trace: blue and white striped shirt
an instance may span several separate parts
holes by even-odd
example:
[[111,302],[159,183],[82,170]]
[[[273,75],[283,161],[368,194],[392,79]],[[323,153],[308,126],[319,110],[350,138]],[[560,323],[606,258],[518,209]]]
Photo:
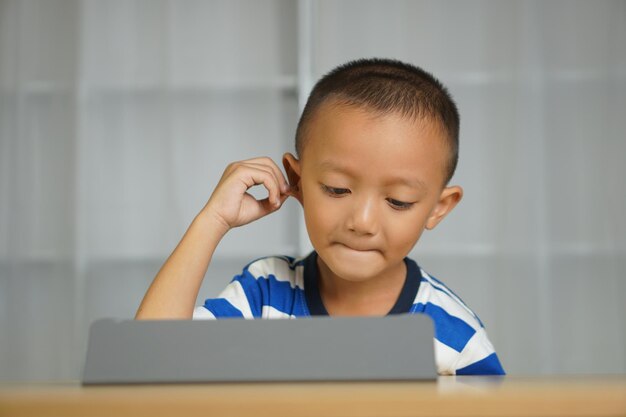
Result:
[[[240,275],[235,276],[218,298],[206,300],[203,306],[195,307],[193,319],[208,319],[237,317],[249,319],[297,318],[328,314],[322,302],[317,283],[318,273],[316,252],[312,252],[308,257],[298,258],[273,256],[256,260],[245,267]],[[503,375],[504,371],[481,321],[465,303],[441,282],[426,273],[412,259],[406,258],[407,276],[399,298],[389,314],[414,313],[426,313],[433,319],[435,327],[435,355],[438,373],[442,375],[494,374]]]

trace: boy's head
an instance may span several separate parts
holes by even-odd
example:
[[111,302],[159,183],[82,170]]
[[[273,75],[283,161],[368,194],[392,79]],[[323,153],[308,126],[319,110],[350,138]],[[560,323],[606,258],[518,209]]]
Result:
[[321,260],[320,271],[351,281],[362,281],[377,277],[402,275],[403,259],[413,247],[425,228],[434,228],[452,209],[462,197],[462,188],[446,186],[456,167],[458,143],[459,116],[456,107],[446,91],[433,77],[416,68],[396,61],[382,60],[362,60],[349,63],[334,70],[317,83],[310,96],[298,126],[296,137],[297,157],[287,153],[282,160],[295,196],[302,204],[309,237]]
[[416,121],[427,120],[441,129],[441,137],[448,149],[448,160],[443,168],[445,175],[445,184],[449,182],[455,171],[458,159],[459,115],[456,105],[447,90],[436,78],[418,67],[395,60],[383,59],[362,59],[349,62],[334,69],[317,82],[310,94],[298,124],[296,135],[296,152],[298,157],[302,157],[307,141],[310,124],[323,104],[331,102],[349,106],[360,107],[380,115],[394,113]]

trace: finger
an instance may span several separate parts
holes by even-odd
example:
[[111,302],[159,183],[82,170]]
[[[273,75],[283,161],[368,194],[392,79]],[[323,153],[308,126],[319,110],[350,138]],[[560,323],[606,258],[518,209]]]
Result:
[[281,186],[281,182],[279,177],[276,175],[276,171],[270,166],[269,165],[257,162],[250,162],[246,163],[246,167],[247,166],[267,172],[273,176],[276,182],[279,187]]
[[246,186],[247,189],[255,185],[263,185],[267,190],[269,195],[268,198],[272,205],[276,206],[280,206],[280,197],[281,193],[278,184],[274,175],[270,170],[257,167],[246,166],[241,168],[246,170],[241,172],[243,174],[240,178]]
[[287,180],[285,176],[278,165],[271,158],[267,157],[259,157],[261,158],[256,158],[245,161],[250,163],[259,164],[265,166],[271,169],[275,176],[280,186],[282,193],[287,193],[290,187]]
[[269,197],[261,200],[257,200],[257,201],[262,207],[266,212],[265,214],[269,214],[269,213],[280,209],[285,201],[291,196],[288,194],[281,194],[279,197],[279,204],[276,204],[270,201]]
[[271,203],[269,198],[265,198],[260,200],[255,199],[255,197],[248,193],[246,193],[244,199],[243,212],[247,214],[245,216],[248,221],[252,221],[265,216],[271,213],[277,209],[276,206]]
[[278,196],[272,194],[270,188],[266,187],[270,193],[270,197],[273,204],[280,206],[281,202],[277,201],[282,194],[289,193],[289,187],[282,173],[276,164],[269,158],[264,157],[262,158],[257,158],[241,161],[234,162],[228,165],[225,171],[224,180],[229,177],[232,178],[247,178],[241,183],[245,190],[253,186],[263,184],[261,180],[255,180],[251,178],[250,174],[247,170],[251,169],[265,172],[271,176],[279,189]]
[[286,193],[290,190],[289,184],[286,177],[281,169],[278,164],[277,164],[272,160],[268,158],[268,161],[269,165],[275,173],[275,174],[278,179],[281,189],[282,193]]
[[[247,163],[246,165],[252,168],[264,171],[271,175],[274,179],[279,190],[279,195],[287,193],[289,188],[284,178],[280,172],[277,173],[275,169],[268,165],[256,163]],[[287,190],[284,188],[287,187]]]

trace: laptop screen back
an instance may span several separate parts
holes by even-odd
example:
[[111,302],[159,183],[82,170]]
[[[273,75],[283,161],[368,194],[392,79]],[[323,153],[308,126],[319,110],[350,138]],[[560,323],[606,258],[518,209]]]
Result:
[[162,321],[119,321],[104,319],[94,322],[91,328],[82,384],[147,383],[167,383],[259,381],[401,380],[434,379],[436,375],[433,338],[433,323],[429,317],[421,314],[407,315],[381,317],[315,317],[293,320],[250,320],[236,319],[185,321],[174,320]]

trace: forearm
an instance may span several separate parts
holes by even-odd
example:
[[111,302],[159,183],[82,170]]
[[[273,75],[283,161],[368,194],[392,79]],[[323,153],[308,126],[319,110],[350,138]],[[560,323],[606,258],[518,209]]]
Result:
[[[289,186],[277,165],[267,156],[229,164],[208,202],[192,223],[176,248],[158,273],[148,290],[136,314],[136,319],[191,319],[199,289],[217,245],[229,229],[250,223],[279,209],[282,204],[289,196]],[[268,197],[259,201],[247,192],[249,188],[262,184],[268,190]]]
[[228,229],[224,224],[214,220],[211,216],[201,213],[194,220],[176,248],[159,271],[148,290],[136,314],[136,319],[191,319],[198,293],[203,279],[217,245]]

